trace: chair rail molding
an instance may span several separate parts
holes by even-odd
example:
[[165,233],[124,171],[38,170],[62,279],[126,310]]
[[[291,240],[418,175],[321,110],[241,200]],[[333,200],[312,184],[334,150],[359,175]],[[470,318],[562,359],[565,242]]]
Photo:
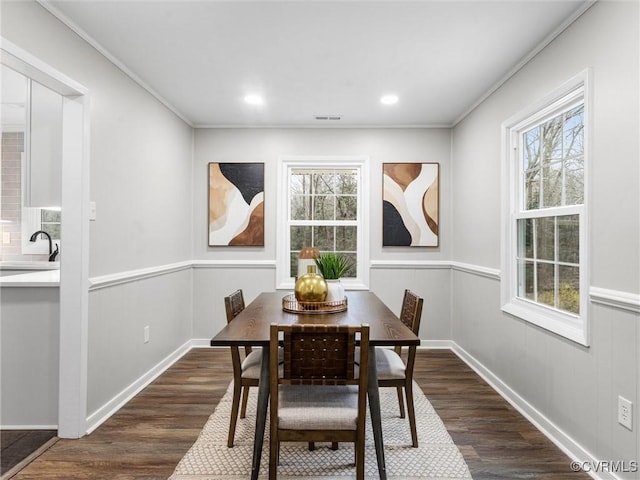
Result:
[[194,269],[213,269],[242,268],[250,269],[276,269],[276,259],[272,260],[192,260],[192,265]]
[[145,279],[192,268],[192,261],[185,261],[176,263],[156,266],[147,268],[133,270],[89,278],[89,291],[93,291],[113,286]]
[[451,262],[451,268],[457,271],[474,274],[480,276],[499,281],[501,276],[501,270],[493,268],[459,262]]
[[275,269],[275,260],[187,260],[185,261],[139,269],[92,277],[89,280],[89,291],[93,291],[114,286],[137,281],[190,269],[230,269],[234,268],[245,269]]
[[597,287],[591,287],[589,290],[590,301],[595,304],[599,304],[635,313],[640,313],[640,294],[626,292],[606,289]]
[[442,261],[438,260],[434,261],[424,260],[372,260],[370,263],[370,269],[450,269],[452,264],[450,261]]
[[454,270],[477,275],[496,280],[500,280],[500,270],[493,268],[448,260],[371,260],[370,265],[371,269],[423,269],[427,270],[444,269]]

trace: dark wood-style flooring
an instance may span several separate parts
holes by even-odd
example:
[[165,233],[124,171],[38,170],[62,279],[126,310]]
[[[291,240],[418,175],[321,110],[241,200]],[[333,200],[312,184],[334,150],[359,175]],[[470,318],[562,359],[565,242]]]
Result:
[[[186,355],[91,434],[79,440],[61,440],[12,478],[17,480],[80,479],[165,479],[170,476],[178,462],[196,439],[202,427],[224,393],[232,377],[230,355],[226,350],[194,349]],[[419,351],[415,378],[441,417],[468,464],[474,480],[489,479],[585,480],[591,478],[585,474],[571,472],[568,458],[495,392],[454,354],[447,350]]]
[[37,451],[46,444],[56,437],[57,432],[54,430],[4,430],[0,432],[0,475],[3,475],[24,461],[28,456]]

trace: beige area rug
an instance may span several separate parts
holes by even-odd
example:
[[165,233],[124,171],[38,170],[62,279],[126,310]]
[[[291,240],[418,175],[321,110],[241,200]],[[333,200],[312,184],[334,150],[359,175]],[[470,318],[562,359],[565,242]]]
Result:
[[[419,448],[412,448],[408,419],[400,419],[395,388],[381,388],[380,395],[388,480],[402,480],[427,479],[432,480],[459,480],[472,478],[465,462],[436,412],[414,381],[415,405],[419,443]],[[231,386],[204,427],[198,439],[178,464],[170,480],[233,480],[250,478],[257,392],[257,388],[252,388],[247,411],[247,417],[238,421],[233,449],[226,446],[231,406]],[[282,442],[278,478],[285,480],[295,479],[344,480],[355,477],[353,444],[340,443],[338,451],[330,450],[330,444],[317,444],[315,451],[309,451],[306,443],[294,443]],[[365,474],[367,479],[379,479],[371,426],[368,420],[366,439],[366,457]],[[260,479],[268,478],[268,427],[267,423],[260,472]]]

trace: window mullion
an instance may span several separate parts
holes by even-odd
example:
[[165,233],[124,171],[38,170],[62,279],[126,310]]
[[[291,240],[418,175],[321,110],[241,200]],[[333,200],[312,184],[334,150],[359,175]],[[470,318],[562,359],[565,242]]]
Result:
[[560,276],[559,275],[559,238],[558,219],[557,215],[554,219],[554,307],[558,309],[560,305],[559,296],[560,292],[559,285]]
[[544,185],[545,181],[544,166],[543,166],[546,155],[546,146],[544,140],[542,136],[543,131],[541,126],[538,126],[541,144],[540,147],[540,157],[538,167],[540,181],[539,179],[540,184],[538,196],[538,209],[545,208],[544,201]]
[[562,148],[561,171],[561,205],[566,205],[566,161],[567,153],[565,150],[565,141],[564,143],[565,135],[565,128],[567,120],[567,112],[563,113],[562,134]]

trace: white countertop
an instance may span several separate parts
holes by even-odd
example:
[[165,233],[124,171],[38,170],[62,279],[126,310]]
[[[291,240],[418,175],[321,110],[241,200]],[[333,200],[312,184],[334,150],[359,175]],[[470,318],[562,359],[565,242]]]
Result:
[[59,270],[60,266],[60,262],[32,261],[17,260],[13,261],[9,260],[10,261],[0,261],[0,270]]
[[60,270],[45,270],[43,271],[37,271],[33,272],[0,277],[0,288],[11,287],[59,287],[60,281]]

